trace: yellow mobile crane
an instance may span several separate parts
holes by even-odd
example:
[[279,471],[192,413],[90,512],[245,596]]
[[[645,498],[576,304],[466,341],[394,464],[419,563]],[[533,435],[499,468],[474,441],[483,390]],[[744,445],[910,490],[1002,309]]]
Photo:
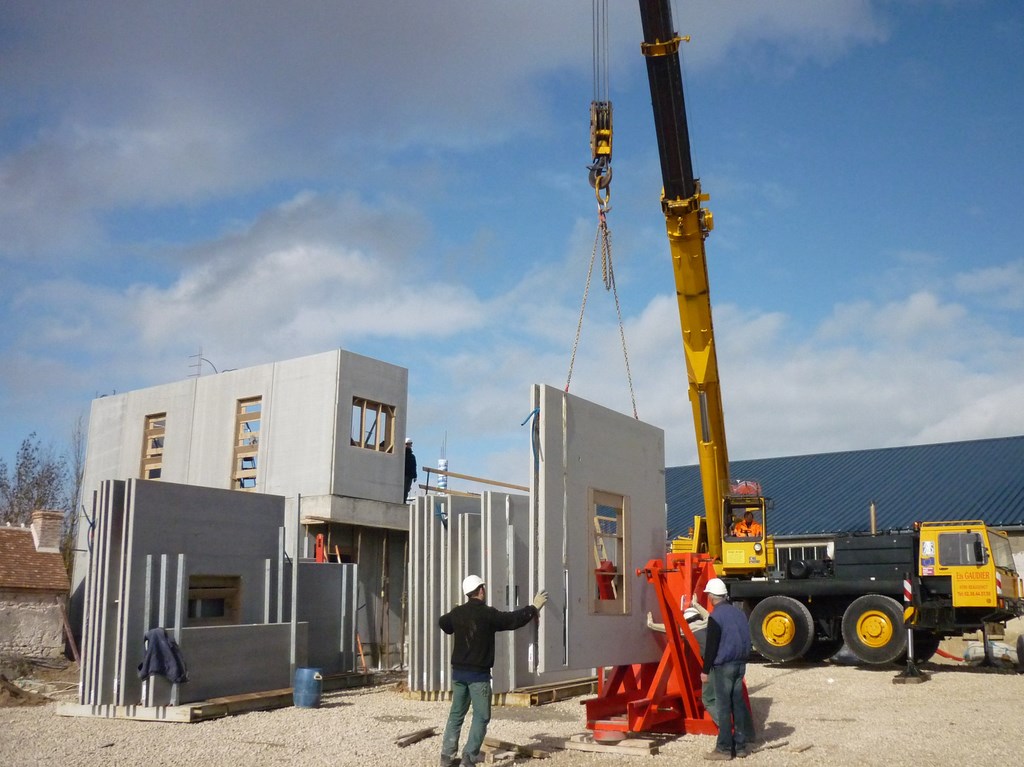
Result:
[[[773,540],[766,533],[769,504],[757,483],[730,481],[704,242],[713,228],[713,216],[702,204],[709,201],[693,171],[678,50],[682,40],[673,27],[669,0],[639,0],[644,38],[641,48],[646,60],[663,178],[662,204],[671,251],[704,500],[704,515],[695,517],[691,535],[675,542],[664,567],[652,560],[647,577],[695,585],[707,577],[710,568],[729,583],[730,596],[749,610],[752,641],[758,653],[776,662],[825,655],[844,643],[863,663],[889,663],[908,650],[906,626],[914,628],[913,654],[922,661],[936,651],[940,639],[1024,615],[1024,583],[1016,572],[1006,534],[987,527],[982,521],[924,522],[912,529],[868,535],[837,535],[831,557],[821,560],[788,562],[784,572],[775,571]],[[753,523],[741,521],[748,511]]]
[[[644,39],[641,48],[646,59],[663,179],[662,205],[671,252],[688,381],[688,394],[693,414],[704,503],[704,516],[695,516],[691,535],[674,543],[673,552],[708,553],[721,575],[758,574],[774,564],[774,550],[765,531],[770,502],[754,482],[731,482],[730,475],[704,243],[714,226],[712,212],[702,205],[709,199],[693,171],[678,52],[682,39],[674,32],[668,0],[640,0]],[[740,536],[735,529],[748,511],[754,519],[756,534]]]

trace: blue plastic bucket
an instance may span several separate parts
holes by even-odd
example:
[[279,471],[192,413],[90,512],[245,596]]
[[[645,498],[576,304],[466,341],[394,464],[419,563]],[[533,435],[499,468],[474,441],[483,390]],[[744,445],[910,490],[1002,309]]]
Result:
[[293,703],[295,707],[312,708],[319,708],[322,694],[322,679],[321,668],[297,668],[294,675],[293,696]]

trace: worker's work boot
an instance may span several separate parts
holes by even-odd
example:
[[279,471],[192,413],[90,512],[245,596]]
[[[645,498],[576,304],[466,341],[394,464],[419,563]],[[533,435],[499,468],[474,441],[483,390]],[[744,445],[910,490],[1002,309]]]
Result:
[[722,760],[732,760],[732,754],[715,749],[715,750],[705,754],[704,759],[713,761]]

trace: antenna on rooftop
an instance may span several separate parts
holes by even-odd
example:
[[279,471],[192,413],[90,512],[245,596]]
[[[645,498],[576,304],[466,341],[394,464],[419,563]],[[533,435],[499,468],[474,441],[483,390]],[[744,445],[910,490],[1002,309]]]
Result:
[[202,363],[205,362],[212,368],[215,374],[219,372],[212,362],[202,355],[202,347],[200,347],[199,352],[194,355],[190,355],[190,359],[196,360],[195,362],[190,364],[190,366],[195,372],[190,375],[190,377],[200,377],[202,374]]

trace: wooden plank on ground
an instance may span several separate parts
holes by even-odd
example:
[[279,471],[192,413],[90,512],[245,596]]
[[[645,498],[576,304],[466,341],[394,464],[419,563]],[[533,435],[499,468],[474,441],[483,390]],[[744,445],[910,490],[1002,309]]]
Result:
[[547,758],[550,756],[550,752],[542,749],[517,744],[489,736],[485,736],[484,741],[485,745],[496,749],[508,751],[513,751],[521,756],[540,759]]
[[656,741],[637,738],[630,738],[614,743],[597,743],[590,734],[579,734],[570,737],[565,743],[565,748],[571,750],[626,755],[653,755],[659,753],[659,747]]

